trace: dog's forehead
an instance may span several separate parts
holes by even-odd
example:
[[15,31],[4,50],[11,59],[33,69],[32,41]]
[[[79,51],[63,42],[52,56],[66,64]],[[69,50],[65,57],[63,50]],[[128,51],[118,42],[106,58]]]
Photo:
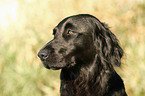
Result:
[[65,28],[66,25],[69,24],[70,24],[78,28],[79,29],[83,30],[87,30],[90,29],[91,23],[90,24],[90,19],[86,17],[80,16],[73,16],[66,18],[61,21],[56,27],[60,28],[58,29]]
[[82,26],[80,25],[84,26],[82,25],[88,25],[89,21],[88,22],[88,18],[81,16],[73,16],[75,17],[71,17],[67,19],[65,23],[73,23],[71,24]]

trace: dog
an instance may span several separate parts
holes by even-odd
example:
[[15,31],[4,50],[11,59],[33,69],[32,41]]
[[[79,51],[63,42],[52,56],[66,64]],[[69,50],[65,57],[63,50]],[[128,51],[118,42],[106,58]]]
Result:
[[119,75],[115,72],[114,66],[120,66],[121,64],[121,59],[123,55],[123,51],[118,42],[118,40],[114,34],[110,31],[108,26],[100,21],[94,16],[87,14],[77,14],[79,15],[74,15],[66,18],[61,21],[53,30],[54,39],[52,40],[48,43],[39,51],[38,55],[46,68],[56,70],[61,69],[60,77],[61,81],[61,83],[60,92],[61,96],[127,96],[124,85],[123,81]]

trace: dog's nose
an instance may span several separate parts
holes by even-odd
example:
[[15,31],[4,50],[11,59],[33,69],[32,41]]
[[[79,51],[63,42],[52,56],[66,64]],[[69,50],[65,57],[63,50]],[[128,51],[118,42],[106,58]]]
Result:
[[42,61],[47,59],[48,57],[48,55],[46,51],[41,50],[40,52],[39,50],[38,56]]

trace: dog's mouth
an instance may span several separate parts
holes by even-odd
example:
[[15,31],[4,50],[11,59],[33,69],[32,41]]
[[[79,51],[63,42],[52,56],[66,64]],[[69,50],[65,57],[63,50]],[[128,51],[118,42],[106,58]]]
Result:
[[63,69],[61,67],[49,66],[47,64],[43,64],[45,68],[55,70]]
[[65,68],[65,69],[73,67],[75,64],[74,62],[64,63],[65,62],[54,63],[46,61],[42,61],[44,67],[48,69],[57,70]]
[[42,61],[44,67],[48,69],[57,70],[61,69],[63,67],[59,66],[54,66],[58,64],[53,64],[49,62],[46,61]]
[[47,65],[43,64],[45,68],[54,70],[58,70],[62,68],[59,67],[55,67],[51,66],[51,67]]

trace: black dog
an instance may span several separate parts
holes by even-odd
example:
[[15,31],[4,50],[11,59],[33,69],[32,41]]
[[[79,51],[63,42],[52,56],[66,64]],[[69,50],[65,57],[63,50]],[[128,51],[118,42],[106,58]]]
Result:
[[113,67],[113,65],[116,66],[120,66],[121,64],[121,58],[123,55],[123,51],[121,47],[119,46],[117,38],[115,36],[109,29],[106,24],[101,23],[98,19],[93,16],[86,14],[79,14],[81,15],[77,15],[66,18],[59,23],[54,29],[53,31],[54,39],[47,44],[42,48],[38,54],[38,55],[46,68],[55,70],[58,69],[62,69],[61,72],[60,79],[61,77],[61,86],[60,93],[61,91],[61,96],[127,96],[122,79],[120,77],[116,72]]

